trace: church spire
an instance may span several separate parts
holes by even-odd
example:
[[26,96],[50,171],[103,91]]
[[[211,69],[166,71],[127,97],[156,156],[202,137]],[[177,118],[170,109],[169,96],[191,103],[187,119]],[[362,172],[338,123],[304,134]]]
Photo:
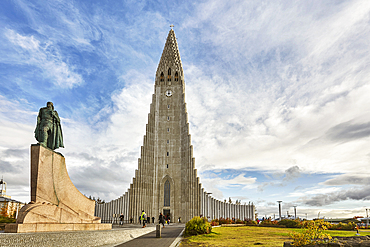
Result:
[[170,81],[174,82],[177,81],[182,82],[183,70],[179,51],[177,41],[174,30],[171,28],[168,35],[162,54],[157,70],[156,75],[156,80],[157,84],[167,84],[166,81]]

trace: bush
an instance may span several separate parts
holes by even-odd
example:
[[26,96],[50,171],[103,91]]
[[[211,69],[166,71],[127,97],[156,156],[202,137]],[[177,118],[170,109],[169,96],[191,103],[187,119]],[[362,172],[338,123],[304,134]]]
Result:
[[247,220],[244,220],[244,224],[249,225],[257,225],[257,222],[249,219],[245,219]]
[[201,218],[197,216],[196,216],[186,223],[185,230],[185,236],[189,236],[203,234],[207,234],[211,232],[211,225],[208,221],[206,217]]
[[267,225],[270,226],[274,226],[278,225],[278,221],[272,221],[271,219],[267,219],[263,221],[259,224],[265,226]]
[[337,224],[330,224],[328,227],[328,229],[333,230],[354,230],[356,226],[356,224],[352,222],[347,223],[349,224],[341,223],[341,222]]
[[213,219],[211,222],[211,226],[218,226],[219,224],[219,220],[217,219]]
[[324,230],[327,230],[327,226],[331,224],[325,222],[322,220],[317,220],[315,221],[307,221],[303,222],[304,229],[302,233],[293,232],[290,236],[293,240],[293,246],[302,246],[310,244],[315,245],[323,242],[325,237],[326,238],[327,238],[329,242],[331,240],[331,236],[327,234],[324,233]]
[[232,220],[228,218],[224,219],[226,218],[220,218],[219,220],[219,224],[222,224],[220,225],[225,224],[232,224]]
[[303,225],[302,226],[301,221],[296,219],[296,220],[287,219],[283,219],[277,223],[280,225],[283,225],[287,227],[288,228],[301,228]]
[[12,218],[1,216],[0,217],[0,223],[15,223],[16,221],[17,220]]
[[244,222],[242,220],[238,219],[236,219],[235,223],[238,224],[244,224]]

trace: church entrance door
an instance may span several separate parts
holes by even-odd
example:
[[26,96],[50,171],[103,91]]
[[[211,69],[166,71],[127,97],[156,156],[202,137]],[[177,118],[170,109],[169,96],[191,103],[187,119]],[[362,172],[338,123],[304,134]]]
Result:
[[170,216],[170,220],[172,220],[172,218],[170,214],[170,209],[163,209],[163,214],[166,218],[166,216]]

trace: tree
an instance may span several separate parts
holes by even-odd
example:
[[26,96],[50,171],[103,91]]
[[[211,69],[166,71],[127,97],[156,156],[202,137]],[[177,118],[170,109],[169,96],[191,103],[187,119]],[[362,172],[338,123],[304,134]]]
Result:
[[8,214],[8,202],[4,201],[2,204],[2,206],[0,210],[0,215],[4,217],[9,217]]

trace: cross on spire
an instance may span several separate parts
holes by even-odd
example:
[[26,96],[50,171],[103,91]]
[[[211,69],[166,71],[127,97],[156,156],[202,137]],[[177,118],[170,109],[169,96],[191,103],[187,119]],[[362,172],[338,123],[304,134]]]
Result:
[[174,25],[172,23],[170,26],[173,31],[173,29]]

